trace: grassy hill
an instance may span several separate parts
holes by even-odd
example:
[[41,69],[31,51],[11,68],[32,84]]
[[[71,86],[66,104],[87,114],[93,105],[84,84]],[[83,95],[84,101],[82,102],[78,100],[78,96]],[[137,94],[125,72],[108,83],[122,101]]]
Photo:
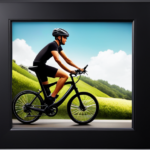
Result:
[[13,70],[31,79],[35,81],[38,81],[37,77],[33,75],[24,69],[19,66],[13,61],[12,62],[12,70]]
[[116,98],[107,98],[97,97],[97,99],[100,105],[99,112],[97,118],[106,119],[131,119],[132,117],[132,102],[133,101],[124,99]]
[[40,87],[39,83],[35,81],[34,80],[27,77],[21,74],[14,70],[12,70],[12,99],[20,92],[24,90],[32,90],[37,92]]
[[[80,80],[76,85],[77,85],[79,91],[86,91],[91,93],[96,97],[98,101],[100,106],[100,110],[98,115],[96,119],[105,118],[131,119],[132,109],[131,105],[131,101],[129,101],[129,99],[127,104],[126,100],[120,99],[121,100],[115,99],[110,99],[110,97],[106,94],[97,89],[98,88],[93,87],[86,83]],[[15,95],[24,90],[32,90],[37,92],[40,87],[39,83],[37,82],[37,78],[31,74],[27,71],[23,69],[19,66],[17,64],[13,63],[12,66],[12,97],[13,99]],[[75,93],[74,91],[73,91],[58,109],[58,113],[56,116],[52,117],[53,119],[58,118],[68,118],[69,120],[69,117],[67,113],[67,104],[69,100]],[[64,94],[69,89],[70,85],[65,85],[62,90],[58,93],[59,96],[57,100],[55,101],[58,101]],[[60,78],[48,78],[50,84],[51,83],[56,81]],[[51,92],[54,90],[56,85],[50,88]],[[49,118],[51,117],[45,116],[40,117],[43,118]],[[70,81],[71,80],[70,78],[66,81]],[[75,81],[77,81],[77,78],[75,78]],[[43,95],[41,92],[41,96],[43,97]]]
[[111,97],[115,98],[119,98],[131,100],[132,98],[132,92],[116,85],[112,85],[107,82],[108,81],[100,80],[101,79],[97,80],[92,80],[91,78],[84,76],[82,76],[81,79],[83,81],[90,85],[90,86],[95,87],[99,90],[103,92]]

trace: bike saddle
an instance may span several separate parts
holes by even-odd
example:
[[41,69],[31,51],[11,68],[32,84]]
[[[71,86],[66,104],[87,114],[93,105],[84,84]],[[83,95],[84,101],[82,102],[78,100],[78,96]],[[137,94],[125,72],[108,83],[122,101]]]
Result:
[[29,69],[36,72],[38,68],[38,66],[32,66],[27,68]]

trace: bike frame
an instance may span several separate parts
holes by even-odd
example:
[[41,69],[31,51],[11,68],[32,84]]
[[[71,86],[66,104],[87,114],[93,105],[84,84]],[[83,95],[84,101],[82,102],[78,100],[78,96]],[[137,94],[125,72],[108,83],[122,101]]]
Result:
[[[80,109],[84,110],[85,108],[80,98],[79,93],[73,78],[72,74],[70,74],[70,76],[72,80],[72,81],[67,82],[63,85],[71,84],[71,86],[61,99],[57,102],[49,106],[48,106],[49,108],[53,107],[57,107],[61,105],[73,90],[75,90],[76,93],[78,97],[80,104]],[[43,90],[39,92],[39,94],[43,91],[45,99],[47,98],[47,95],[43,85],[42,86],[42,82],[37,72],[36,73],[36,74],[38,78],[40,85],[42,89]],[[28,107],[33,110],[38,111],[45,112],[45,111],[47,107],[44,109],[45,110],[42,109],[31,107],[29,105],[26,107]],[[48,85],[49,88],[54,85],[58,83],[56,82],[49,84]],[[33,101],[29,104],[32,104],[34,100],[35,100],[37,96],[32,100]]]

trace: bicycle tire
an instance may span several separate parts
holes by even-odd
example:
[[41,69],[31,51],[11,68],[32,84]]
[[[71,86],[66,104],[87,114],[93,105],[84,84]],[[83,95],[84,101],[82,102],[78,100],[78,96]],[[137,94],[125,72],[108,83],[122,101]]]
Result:
[[[39,105],[37,106],[44,105],[44,102],[42,98],[39,94],[39,93],[29,90],[25,90],[21,92],[16,95],[12,102],[12,109],[14,116],[15,114],[16,119],[25,124],[29,124],[34,122],[38,120],[42,114],[44,112],[40,112],[29,109],[31,110],[30,114],[32,112],[34,114],[33,112],[38,113],[36,114],[38,115],[31,120],[26,119],[28,120],[26,120],[21,117],[22,116],[17,113],[17,109],[21,112],[22,110],[22,114],[23,112],[25,116],[28,113],[24,112],[23,107],[26,102],[29,102],[29,100],[27,99],[32,98],[31,100],[36,96],[38,97],[35,99],[36,101],[36,103],[35,102],[34,100],[34,105],[35,104],[37,104]],[[25,96],[26,99],[23,99],[22,96]],[[37,98],[40,101],[38,102],[37,103]],[[41,106],[41,108],[39,109],[41,109],[45,106]],[[18,102],[18,106],[16,105]]]
[[[85,92],[80,92],[79,95],[83,104],[86,108],[85,112],[84,110],[83,112],[79,107],[79,101],[78,96],[77,94],[72,97],[69,101],[67,105],[67,109],[69,117],[75,122],[81,125],[87,124],[94,120],[96,117],[98,113],[99,109],[99,105],[97,100],[91,93]],[[82,119],[79,119],[80,118]]]

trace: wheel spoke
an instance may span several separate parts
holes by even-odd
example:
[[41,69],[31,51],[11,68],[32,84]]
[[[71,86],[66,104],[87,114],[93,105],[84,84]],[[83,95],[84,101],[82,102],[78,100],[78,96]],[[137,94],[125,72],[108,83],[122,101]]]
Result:
[[86,106],[87,108],[92,106],[96,106],[96,104],[91,104],[93,105]]
[[75,116],[76,112],[80,111],[78,110],[74,110],[73,113]]
[[17,101],[18,105],[22,105],[22,104],[19,100]]
[[22,105],[23,103],[25,105],[26,104],[23,98],[21,98]]
[[92,115],[93,113],[91,111],[87,110],[89,113],[90,114]]
[[26,95],[24,95],[24,99],[25,103],[28,103],[28,96]]
[[21,110],[17,110],[16,112],[23,111]]
[[72,104],[71,107],[73,107],[78,108],[79,106]]

